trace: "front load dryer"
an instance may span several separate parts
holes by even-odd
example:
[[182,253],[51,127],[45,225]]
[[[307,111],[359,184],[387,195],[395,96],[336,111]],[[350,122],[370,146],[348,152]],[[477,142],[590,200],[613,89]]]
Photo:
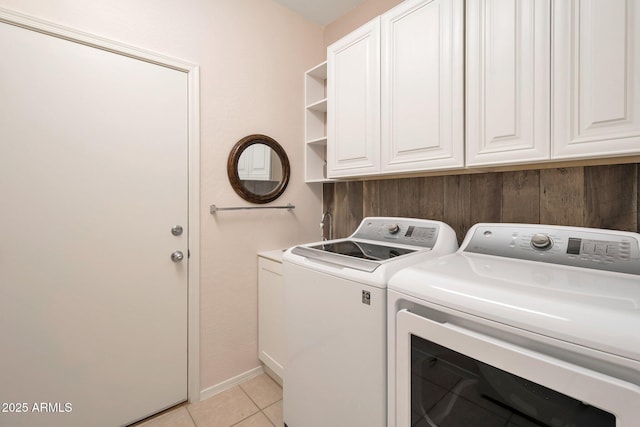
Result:
[[502,427],[538,426],[551,427],[628,427],[640,425],[640,240],[638,233],[599,229],[533,224],[477,224],[470,229],[458,252],[403,269],[391,279],[388,286],[389,390],[389,427],[428,426],[466,427],[471,426]]

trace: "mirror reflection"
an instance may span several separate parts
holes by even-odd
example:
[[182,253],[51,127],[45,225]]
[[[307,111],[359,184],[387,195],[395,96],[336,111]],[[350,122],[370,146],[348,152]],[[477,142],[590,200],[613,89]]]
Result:
[[227,165],[228,176],[231,184],[236,193],[246,200],[253,203],[268,203],[278,198],[286,189],[290,174],[290,167],[287,155],[281,145],[271,138],[265,135],[254,134],[246,137],[237,142],[231,151]]
[[283,176],[283,168],[277,153],[267,145],[262,143],[257,143],[248,147],[242,152],[238,161],[237,171],[241,184],[247,191],[260,195],[265,195],[275,190],[282,180]]

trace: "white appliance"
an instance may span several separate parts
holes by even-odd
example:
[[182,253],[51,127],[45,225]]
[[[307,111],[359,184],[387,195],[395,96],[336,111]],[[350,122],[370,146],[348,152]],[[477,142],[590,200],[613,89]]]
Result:
[[404,269],[390,280],[388,296],[389,354],[389,426],[508,427],[548,426],[561,427],[634,427],[640,424],[640,266],[639,234],[634,233],[573,227],[515,224],[476,224],[468,233],[461,247],[456,253]]
[[455,251],[458,247],[454,229],[441,222],[417,219],[376,217],[364,219],[353,235],[348,238],[302,245],[290,249],[283,255],[285,346],[283,418],[287,427],[384,427],[386,422],[386,288],[388,280],[395,272],[412,264]]

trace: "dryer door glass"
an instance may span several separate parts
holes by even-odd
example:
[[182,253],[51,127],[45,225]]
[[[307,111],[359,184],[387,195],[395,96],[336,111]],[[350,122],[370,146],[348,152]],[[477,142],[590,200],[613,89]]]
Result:
[[465,427],[472,426],[495,427],[616,427],[616,419],[614,415],[592,406],[583,403],[573,398],[471,358],[412,334],[411,341],[411,426],[430,427]]

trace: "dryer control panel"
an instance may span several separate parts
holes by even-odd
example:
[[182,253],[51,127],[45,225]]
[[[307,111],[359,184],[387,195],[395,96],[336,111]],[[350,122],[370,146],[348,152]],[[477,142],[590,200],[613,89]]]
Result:
[[528,224],[476,224],[468,233],[462,245],[462,251],[511,258],[535,261],[615,272],[634,274],[640,275],[640,234],[628,232],[587,228]]

